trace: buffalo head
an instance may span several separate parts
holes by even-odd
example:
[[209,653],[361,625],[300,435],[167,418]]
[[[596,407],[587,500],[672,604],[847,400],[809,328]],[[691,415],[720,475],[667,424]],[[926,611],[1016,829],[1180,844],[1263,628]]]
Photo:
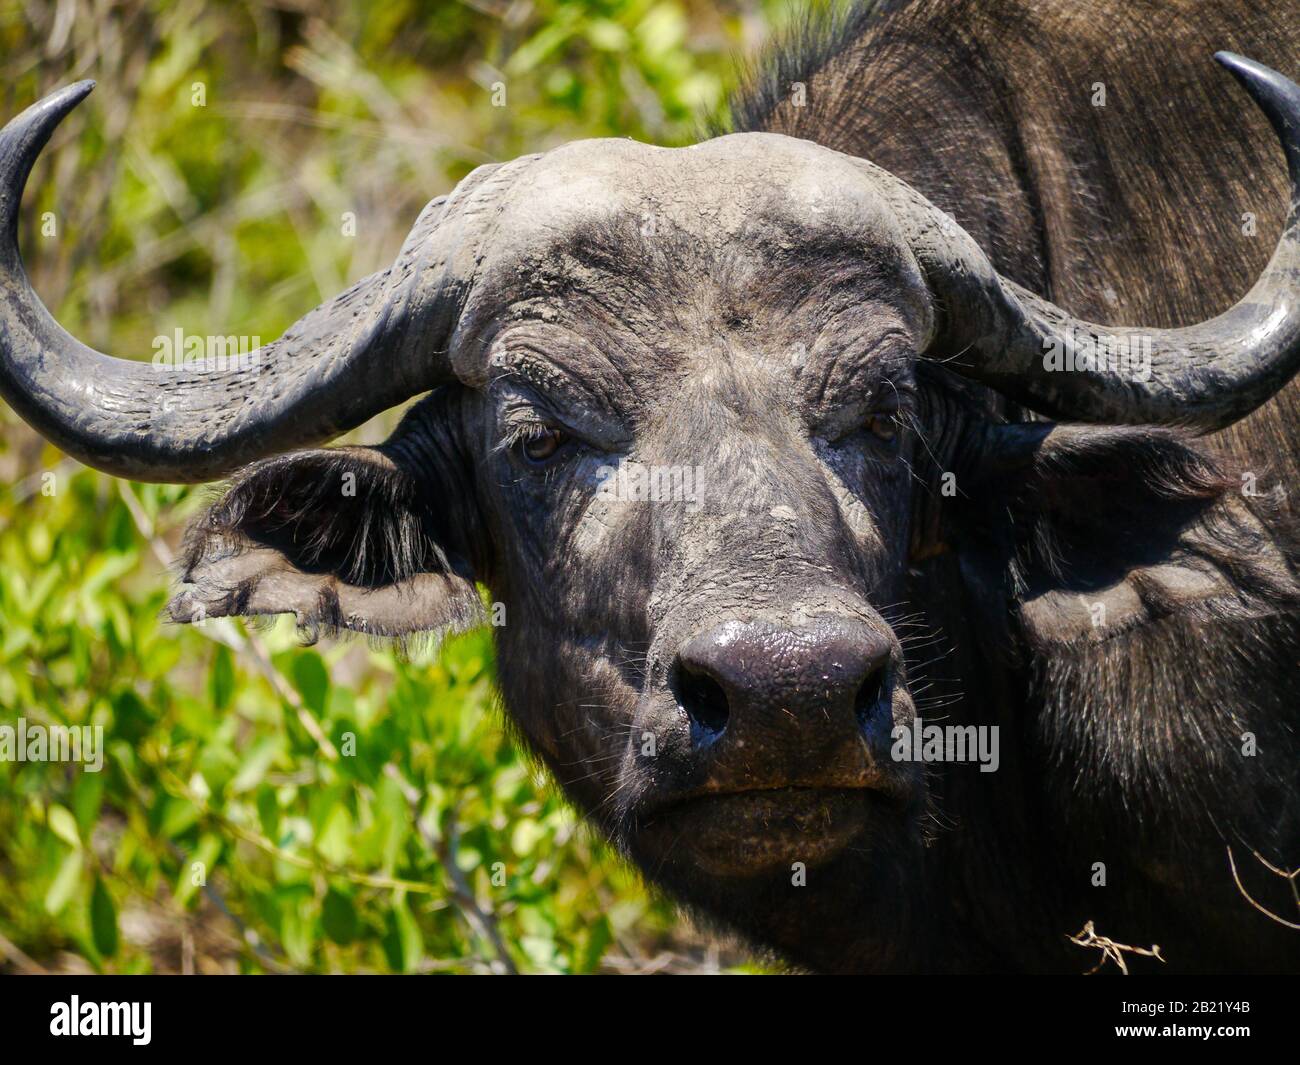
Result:
[[[1274,258],[1250,293],[1220,317],[1183,329],[1108,328],[1082,321],[998,275],[969,236],[913,189],[869,163],[778,134],[740,133],[672,151],[621,140],[589,140],[476,171],[421,213],[394,264],[313,311],[232,376],[169,371],[96,353],[62,331],[29,287],[15,242],[20,195],[33,161],[55,126],[91,89],[83,82],[36,104],[0,134],[0,391],[31,425],[74,457],[121,477],[188,482],[235,475],[226,495],[193,529],[173,618],[294,613],[302,626],[396,636],[481,623],[480,582],[505,609],[498,635],[501,685],[512,720],[575,801],[620,841],[644,870],[700,907],[779,944],[795,944],[813,912],[833,928],[852,922],[856,955],[880,962],[905,950],[897,933],[922,919],[929,791],[920,763],[891,757],[891,737],[917,715],[911,568],[949,548],[955,523],[965,520],[995,606],[1040,641],[1088,639],[1087,609],[1073,602],[1081,578],[1119,626],[1175,609],[1244,612],[1239,557],[1251,556],[1253,587],[1289,591],[1288,568],[1260,522],[1173,430],[1222,428],[1266,401],[1300,366],[1300,222],[1294,208]],[[1237,57],[1221,56],[1282,136],[1300,198],[1300,90],[1277,74]],[[379,447],[310,448],[422,392],[393,437]],[[1143,543],[1106,547],[1088,531],[1110,513],[1143,525]],[[791,889],[793,868],[802,867],[820,911]],[[1054,549],[1068,548],[1086,577],[1064,570]],[[1023,420],[1026,409],[1086,427]]]

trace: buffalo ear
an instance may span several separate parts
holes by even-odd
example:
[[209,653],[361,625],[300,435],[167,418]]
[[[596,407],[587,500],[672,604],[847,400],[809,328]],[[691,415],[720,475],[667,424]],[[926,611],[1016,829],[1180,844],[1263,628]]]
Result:
[[1004,591],[1032,643],[1042,647],[1081,641],[1099,642],[1171,614],[1226,620],[1261,616],[1297,606],[1300,596],[1294,567],[1295,547],[1285,533],[1288,524],[1274,518],[1277,497],[1246,494],[1253,480],[1233,474],[1179,432],[1159,428],[1021,424],[990,428],[969,475],[954,537],[972,546],[972,554],[1000,567]]
[[192,622],[211,617],[291,614],[312,640],[322,630],[348,629],[382,637],[465,629],[483,621],[482,605],[468,567],[444,553],[446,501],[430,499],[430,486],[383,448],[355,447],[290,453],[252,465],[229,486],[226,494],[189,530],[180,589],[167,607],[173,621]]

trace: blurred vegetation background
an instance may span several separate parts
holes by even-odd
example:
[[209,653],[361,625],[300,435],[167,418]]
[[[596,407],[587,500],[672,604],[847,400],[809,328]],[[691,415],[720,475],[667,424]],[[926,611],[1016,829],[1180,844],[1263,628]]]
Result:
[[[475,632],[406,659],[358,641],[304,648],[287,620],[257,632],[224,620],[186,628],[161,621],[182,528],[211,490],[122,483],[65,460],[0,403],[0,724],[102,725],[107,758],[102,773],[67,764],[0,762],[0,971],[214,972],[645,971],[735,966],[743,957],[694,933],[587,829],[507,737],[494,695],[491,635]],[[0,0],[0,121],[75,78],[97,78],[99,88],[58,130],[27,185],[21,243],[36,290],[68,330],[101,350],[148,359],[159,334],[276,336],[305,311],[391,260],[421,207],[477,165],[587,136],[628,136],[662,144],[690,143],[726,98],[737,54],[751,53],[788,11],[776,0],[36,0]],[[367,443],[384,439],[400,412],[391,412],[353,434]]]

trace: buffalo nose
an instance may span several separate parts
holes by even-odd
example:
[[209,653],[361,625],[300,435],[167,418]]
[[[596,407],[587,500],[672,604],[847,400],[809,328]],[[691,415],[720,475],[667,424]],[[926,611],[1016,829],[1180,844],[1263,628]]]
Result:
[[860,748],[863,734],[888,735],[891,714],[893,642],[887,633],[857,618],[821,617],[804,626],[787,627],[768,623],[729,621],[692,638],[678,651],[673,686],[679,705],[689,718],[694,741],[701,747],[727,740],[727,745],[743,747],[748,739],[768,748],[778,741],[811,762],[848,744]]

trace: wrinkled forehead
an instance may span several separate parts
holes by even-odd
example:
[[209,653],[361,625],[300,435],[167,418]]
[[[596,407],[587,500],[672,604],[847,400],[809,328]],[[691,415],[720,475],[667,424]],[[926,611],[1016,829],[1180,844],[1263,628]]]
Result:
[[774,134],[733,134],[686,148],[666,149],[613,138],[572,142],[537,158],[515,174],[496,206],[479,255],[478,272],[466,310],[469,324],[483,324],[514,301],[553,294],[557,299],[619,275],[630,285],[654,286],[670,300],[727,284],[758,299],[767,290],[797,291],[838,272],[866,298],[888,299],[923,329],[930,307],[920,272],[874,169],[812,143]]

